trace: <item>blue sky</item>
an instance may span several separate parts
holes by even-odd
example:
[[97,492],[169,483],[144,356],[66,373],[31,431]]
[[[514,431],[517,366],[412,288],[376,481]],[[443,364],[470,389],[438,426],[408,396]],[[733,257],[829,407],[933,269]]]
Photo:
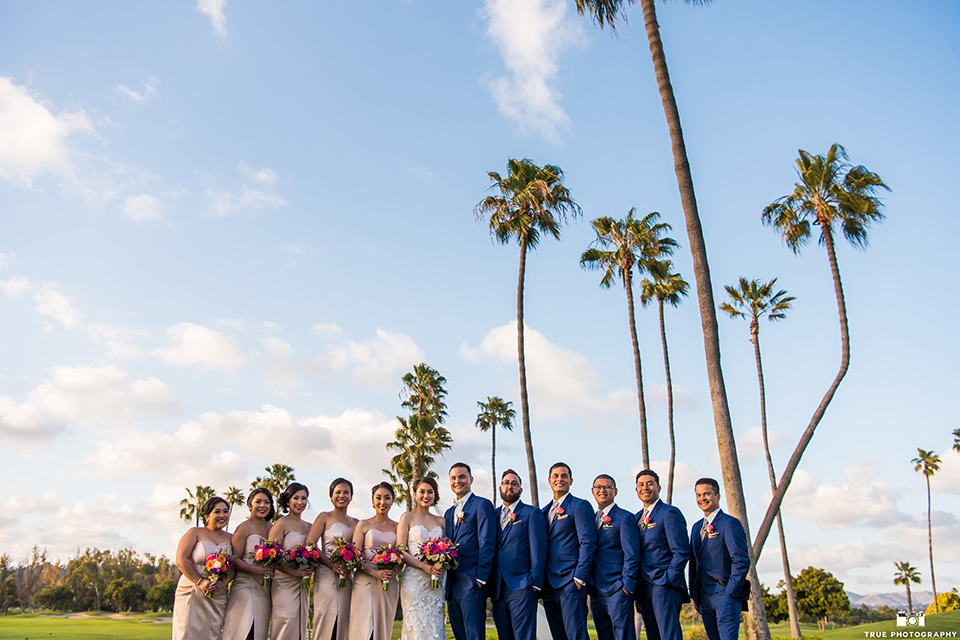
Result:
[[[681,245],[675,264],[693,282],[669,141],[638,8],[615,39],[559,0],[488,0],[484,2],[286,3],[279,5],[202,0],[165,4],[10,2],[0,5],[0,311],[4,318],[0,372],[0,461],[5,473],[0,549],[20,558],[36,543],[65,559],[78,548],[127,546],[170,556],[183,529],[176,507],[187,486],[244,487],[270,463],[287,462],[313,490],[312,516],[327,508],[326,485],[341,474],[365,488],[380,480],[399,407],[400,376],[424,360],[448,378],[449,422],[456,443],[436,470],[462,458],[474,465],[478,491],[490,495],[489,440],[473,427],[477,401],[494,394],[517,401],[514,309],[518,247],[496,245],[471,213],[510,156],[559,165],[584,215],[529,257],[526,284],[527,349],[535,452],[542,471],[561,458],[574,468],[574,493],[587,497],[593,476],[608,472],[621,482],[620,505],[638,509],[632,478],[640,463],[633,364],[622,289],[603,290],[577,260],[594,238],[590,219],[659,211]],[[872,229],[866,252],[837,243],[854,344],[851,369],[805,456],[784,510],[793,567],[824,566],[857,592],[892,591],[893,562],[907,560],[919,568],[928,589],[925,487],[910,463],[918,446],[941,454],[944,465],[932,484],[939,590],[960,585],[960,456],[952,451],[956,298],[957,214],[952,192],[960,75],[960,8],[950,2],[811,2],[790,6],[742,0],[703,5],[659,4],[661,30],[683,122],[718,301],[723,287],[741,276],[777,280],[797,301],[786,321],[761,327],[775,463],[781,469],[839,365],[839,331],[827,257],[815,242],[795,257],[759,219],[763,207],[793,188],[798,148],[822,154],[836,141],[893,188],[884,198],[887,220]],[[690,300],[666,313],[680,451],[676,504],[695,522],[692,481],[719,472],[696,303]],[[758,427],[756,375],[746,323],[720,318],[723,363],[753,527],[759,526],[768,493]],[[668,453],[663,369],[656,311],[638,312],[654,466],[663,471]],[[520,431],[499,436],[498,468],[525,468]],[[779,555],[772,539],[760,561],[762,580],[778,581]],[[354,506],[358,517],[371,513],[362,489]]]

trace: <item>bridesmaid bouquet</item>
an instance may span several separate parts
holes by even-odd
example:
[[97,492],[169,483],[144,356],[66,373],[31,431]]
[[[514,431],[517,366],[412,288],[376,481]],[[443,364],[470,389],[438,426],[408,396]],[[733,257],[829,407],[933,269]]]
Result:
[[[378,570],[392,570],[399,566],[402,562],[402,557],[403,545],[389,545],[387,546],[381,546],[373,557],[371,561],[376,566]],[[389,582],[386,580],[382,580],[382,591],[389,591]]]
[[[225,550],[219,549],[206,557],[204,564],[204,572],[208,580],[212,583],[217,582],[221,576],[229,572],[234,567],[234,559],[232,555]],[[205,597],[212,598],[211,592],[204,592]]]
[[[299,569],[315,569],[320,563],[321,553],[316,544],[312,542],[304,542],[294,547],[289,550],[287,559]],[[308,590],[310,584],[310,577],[303,577],[301,587]]]
[[[254,550],[255,552],[253,562],[256,566],[274,567],[282,563],[285,558],[285,552],[280,542],[272,540],[261,540],[261,544],[255,546]],[[270,577],[266,576],[261,580],[264,587],[269,586]]]
[[[351,571],[362,568],[362,558],[360,552],[353,542],[349,542],[341,537],[334,537],[334,543],[335,547],[330,556],[331,563],[336,567]],[[346,585],[345,577],[340,575],[338,581],[338,588],[344,588]]]
[[[418,557],[421,561],[432,564],[435,568],[454,569],[458,567],[460,563],[458,557],[457,545],[446,537],[437,537],[426,540],[421,546]],[[433,588],[439,588],[439,579],[435,576],[431,576],[430,586]]]

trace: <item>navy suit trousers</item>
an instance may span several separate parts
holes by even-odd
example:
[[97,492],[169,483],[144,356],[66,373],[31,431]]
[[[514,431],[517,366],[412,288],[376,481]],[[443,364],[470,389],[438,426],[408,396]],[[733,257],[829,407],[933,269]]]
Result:
[[682,630],[678,621],[684,593],[681,589],[670,586],[659,586],[646,584],[641,581],[638,585],[638,600],[648,640],[682,640]]
[[711,579],[706,579],[703,584],[701,599],[698,603],[706,632],[709,640],[738,640],[742,609],[740,600],[732,597],[725,592],[724,586]]
[[634,599],[632,595],[628,595],[620,589],[608,596],[602,596],[595,593],[590,599],[590,604],[599,640],[636,640],[636,633],[633,614],[633,605]]
[[510,590],[505,583],[501,582],[500,589],[500,597],[492,601],[492,613],[498,636],[501,640],[536,640],[537,606],[537,594],[532,586],[519,590]]
[[578,589],[574,579],[558,589],[546,588],[543,603],[549,627],[553,640],[588,640],[587,621],[587,586]]
[[447,609],[453,634],[456,640],[485,640],[486,636],[485,626],[486,610],[484,589],[474,581],[463,580],[467,585],[461,584],[461,580],[456,580],[457,576],[451,574],[448,578],[452,580],[450,596],[447,602]]

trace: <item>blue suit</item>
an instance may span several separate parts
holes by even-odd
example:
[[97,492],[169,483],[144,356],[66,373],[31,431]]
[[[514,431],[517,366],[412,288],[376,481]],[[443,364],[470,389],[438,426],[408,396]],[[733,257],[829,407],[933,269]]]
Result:
[[689,567],[691,596],[699,608],[707,635],[710,640],[736,640],[739,633],[741,603],[751,562],[745,530],[738,519],[719,510],[711,523],[712,530],[701,536],[704,525],[703,519],[694,524],[691,533],[692,554]]
[[[492,611],[498,637],[502,640],[536,640],[537,596],[535,589],[543,589],[547,552],[547,525],[542,513],[535,507],[517,501],[513,506],[513,519],[502,530],[498,525],[498,538],[497,557],[491,582]],[[500,522],[502,507],[496,509],[496,523]]]
[[463,521],[457,524],[455,517],[455,507],[450,507],[445,514],[447,535],[457,544],[459,567],[448,572],[447,593],[449,619],[456,640],[485,640],[486,598],[484,588],[479,582],[487,583],[492,575],[496,550],[496,518],[492,502],[473,493],[462,507]]
[[[558,511],[556,517],[548,523],[548,546],[546,580],[543,597],[544,606],[550,630],[554,640],[587,640],[587,585],[592,582],[592,567],[596,548],[597,534],[593,509],[588,502],[567,494],[561,502],[562,513]],[[543,516],[548,519],[552,501],[542,509]],[[583,588],[578,588],[573,578],[585,583]]]
[[598,539],[593,568],[590,604],[599,640],[635,640],[636,634],[633,617],[633,602],[640,561],[640,547],[639,532],[634,514],[613,504],[608,511],[609,522],[602,522],[598,530]]
[[648,640],[682,640],[682,632],[679,622],[679,613],[683,602],[688,601],[684,569],[690,557],[690,546],[685,520],[679,509],[661,501],[656,503],[649,515],[647,523],[642,521],[642,511],[637,514],[638,525],[640,532],[640,576],[636,593],[636,597],[644,623]]

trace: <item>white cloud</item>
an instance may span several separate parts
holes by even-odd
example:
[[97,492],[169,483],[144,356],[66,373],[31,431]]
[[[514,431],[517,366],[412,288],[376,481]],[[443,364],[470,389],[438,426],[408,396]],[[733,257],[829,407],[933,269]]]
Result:
[[5,253],[0,253],[0,268],[3,268],[7,266],[14,260],[16,256],[16,252],[9,252]]
[[131,195],[126,198],[121,208],[124,217],[134,222],[143,222],[163,220],[165,214],[164,209],[164,202],[155,196],[147,194],[141,194],[139,195]]
[[226,17],[224,12],[226,0],[197,0],[197,10],[210,18],[215,35],[221,39],[225,38],[227,33],[226,26]]
[[282,395],[289,389],[299,388],[302,384],[302,379],[299,374],[297,366],[291,362],[291,356],[293,352],[292,346],[278,337],[270,335],[259,341],[264,352],[261,357],[261,364],[263,368],[265,384],[275,393]]
[[87,328],[88,333],[93,341],[98,344],[102,344],[106,349],[106,358],[113,360],[130,358],[139,356],[141,351],[136,343],[136,339],[148,336],[149,332],[144,330],[119,327],[103,324],[89,324]]
[[0,395],[0,435],[3,441],[10,439],[28,443],[44,441],[65,431],[66,426],[63,420],[47,414],[34,404],[27,402],[18,404],[15,399]]
[[124,96],[133,102],[139,104],[146,103],[159,96],[156,87],[159,83],[158,79],[154,77],[150,77],[145,81],[141,83],[143,90],[139,91],[130,88],[124,84],[119,84],[116,88],[117,92]]
[[43,513],[60,507],[60,499],[57,493],[52,491],[46,491],[39,495],[32,495],[28,497],[20,496],[11,496],[4,504],[4,512],[8,513],[14,512],[20,515],[31,513]]
[[568,117],[559,103],[561,93],[553,86],[558,69],[557,59],[567,48],[580,42],[583,38],[580,21],[569,14],[570,3],[560,0],[486,0],[485,14],[489,21],[486,34],[494,43],[506,65],[509,75],[496,77],[486,81],[502,113],[522,126],[533,129],[549,140],[558,139],[557,127],[568,123]]
[[80,133],[92,133],[95,129],[84,111],[70,112],[65,110],[56,115],[51,112],[45,104],[33,96],[26,87],[15,85],[10,78],[0,76],[0,180],[5,180],[26,188],[32,188],[34,181],[44,174],[54,174],[64,178],[72,176],[74,167],[68,142],[71,136]]
[[[312,327],[312,331],[315,335],[328,336],[337,336],[342,335],[343,331],[336,323],[315,323]],[[0,286],[2,286],[3,282],[0,282]]]
[[[934,492],[954,492],[960,485],[960,453],[950,448],[948,448],[938,454],[941,461],[938,472],[930,478],[931,490]],[[919,483],[925,485],[925,480],[922,472],[915,472]]]
[[246,359],[238,341],[219,332],[200,325],[184,322],[167,329],[166,333],[170,340],[171,346],[154,349],[151,354],[172,365],[197,366],[205,370],[221,368],[228,374],[232,373],[233,369],[243,365]]
[[350,341],[315,358],[315,368],[322,372],[346,372],[349,377],[360,384],[374,386],[395,383],[399,373],[412,367],[425,359],[424,353],[409,336],[382,329],[377,327],[376,338],[362,342]]
[[250,167],[246,162],[241,161],[238,166],[238,170],[243,174],[255,182],[269,185],[273,185],[277,179],[277,172],[266,167],[255,170]]
[[[761,426],[752,426],[744,433],[736,436],[736,446],[739,459],[743,462],[759,459],[765,463],[766,458],[763,443],[763,436]],[[768,437],[771,451],[775,450],[784,442],[784,438],[780,433],[773,431],[768,428]]]
[[[538,413],[547,416],[561,417],[576,413],[594,416],[598,413],[626,415],[636,411],[636,391],[628,388],[619,388],[604,394],[596,367],[590,359],[580,353],[564,349],[550,342],[539,332],[525,324],[525,347],[528,393]],[[517,366],[517,345],[516,322],[510,322],[488,332],[477,348],[471,348],[464,344],[460,349],[460,355],[469,361],[494,360],[506,366]],[[595,421],[591,421],[591,426],[597,426]]]
[[83,317],[83,313],[74,307],[69,297],[52,288],[44,288],[34,294],[33,299],[36,304],[36,310],[41,314],[52,318],[68,329],[74,329]]
[[234,191],[207,188],[208,210],[209,215],[216,217],[226,217],[238,210],[249,209],[255,210],[274,209],[287,205],[287,201],[272,190],[277,178],[277,171],[264,167],[254,171],[244,161],[238,165],[238,170],[248,182],[252,182],[256,187],[247,184]]
[[[873,528],[889,527],[910,518],[896,505],[903,491],[885,482],[873,480],[877,470],[871,465],[864,464],[860,466],[849,466],[845,468],[843,481],[822,483],[817,479],[802,470],[797,470],[785,501],[784,510],[791,515],[800,519],[815,522],[825,529],[846,529],[856,526],[867,526]],[[765,494],[765,500],[769,500],[769,490]]]
[[16,277],[5,280],[0,280],[0,290],[2,290],[5,295],[12,298],[20,295],[31,288],[31,285],[28,279],[24,277]]

